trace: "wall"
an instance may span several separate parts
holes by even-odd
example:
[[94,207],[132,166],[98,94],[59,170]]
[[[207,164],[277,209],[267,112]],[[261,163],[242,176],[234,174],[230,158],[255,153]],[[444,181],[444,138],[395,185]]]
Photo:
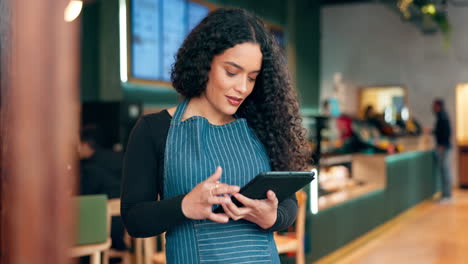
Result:
[[99,21],[100,32],[99,41],[99,48],[100,52],[99,57],[99,65],[101,74],[100,77],[100,95],[103,100],[108,101],[117,101],[123,98],[120,79],[119,32],[119,19],[118,21],[119,5],[117,0],[102,0],[101,5]]
[[297,90],[299,94],[302,109],[304,114],[314,114],[318,112],[320,93],[320,48],[321,50],[320,37],[321,33],[320,26],[320,1],[300,0],[296,0],[294,8],[295,14],[287,18],[295,24],[292,30],[294,33],[293,40],[294,38],[295,58],[294,73]]
[[99,19],[100,4],[96,3],[88,4],[83,7],[82,13],[80,18],[81,20],[81,68],[80,81],[81,101],[94,101],[99,99],[100,76],[99,65],[99,52],[98,39],[100,34],[99,27]]
[[333,76],[336,72],[342,73],[344,81],[348,86],[347,94],[352,108],[356,105],[357,100],[356,96],[358,87],[373,85],[402,85],[407,87],[409,107],[416,118],[426,127],[432,127],[434,119],[431,109],[431,102],[436,96],[444,99],[454,127],[455,109],[455,88],[458,83],[468,82],[468,48],[466,44],[468,40],[468,8],[456,8],[452,6],[448,7],[449,20],[453,27],[450,47],[445,47],[442,34],[430,35],[423,35],[415,25],[402,21],[397,13],[380,4],[369,3],[326,7],[322,9],[321,72],[321,98],[323,99],[332,94]]
[[86,3],[82,10],[81,21],[81,101],[120,101],[123,97],[119,74],[119,32],[118,9],[118,1],[110,0],[103,0]]

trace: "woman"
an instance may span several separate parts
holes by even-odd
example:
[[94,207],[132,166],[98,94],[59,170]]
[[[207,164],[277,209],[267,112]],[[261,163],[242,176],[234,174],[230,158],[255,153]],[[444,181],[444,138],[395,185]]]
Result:
[[[283,229],[294,223],[298,204],[293,196],[279,204],[273,192],[269,191],[265,200],[253,200],[239,194],[239,186],[243,186],[260,172],[274,170],[303,170],[307,164],[307,151],[296,96],[290,84],[281,52],[273,37],[257,17],[241,9],[218,9],[207,16],[188,36],[179,50],[171,75],[173,86],[185,99],[178,107],[144,116],[133,129],[128,145],[125,159],[122,195],[122,217],[131,236],[142,237],[154,236],[166,231],[166,251],[168,263],[280,263],[271,231]],[[229,195],[233,195],[246,206],[237,208],[230,200]],[[213,207],[222,206],[225,213],[213,213]]]

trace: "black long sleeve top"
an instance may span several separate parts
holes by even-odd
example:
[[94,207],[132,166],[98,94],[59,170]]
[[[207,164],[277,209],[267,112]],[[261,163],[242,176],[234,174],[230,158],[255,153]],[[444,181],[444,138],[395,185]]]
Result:
[[[163,195],[164,165],[165,145],[172,116],[165,110],[158,113],[143,116],[137,123],[131,133],[124,159],[121,198],[121,214],[125,225],[130,235],[134,237],[148,237],[160,234],[188,219],[182,212],[181,205],[184,195],[173,197],[166,199]],[[276,223],[267,231],[278,231],[286,228],[294,222],[297,212],[297,199],[293,196],[279,203]]]
[[88,158],[80,160],[80,193],[81,195],[105,193],[109,198],[115,198],[119,197],[122,171],[122,161],[123,155],[119,153],[97,147],[96,148],[92,156]]
[[440,111],[436,116],[436,122],[434,132],[435,137],[437,145],[441,146],[450,147],[451,128],[450,121],[446,112],[444,111]]

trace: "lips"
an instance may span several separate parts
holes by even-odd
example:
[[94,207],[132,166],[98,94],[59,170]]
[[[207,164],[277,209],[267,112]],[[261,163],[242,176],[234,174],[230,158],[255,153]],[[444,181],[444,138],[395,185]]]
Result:
[[243,100],[244,99],[230,96],[226,96],[228,100],[229,103],[234,106],[239,106]]

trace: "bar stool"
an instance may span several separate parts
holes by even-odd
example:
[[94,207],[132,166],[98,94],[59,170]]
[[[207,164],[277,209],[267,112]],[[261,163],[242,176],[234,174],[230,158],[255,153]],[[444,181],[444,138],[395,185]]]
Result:
[[298,203],[298,212],[295,224],[295,231],[293,232],[283,234],[279,234],[275,232],[274,237],[277,247],[279,253],[296,252],[295,260],[296,258],[296,264],[304,264],[305,262],[304,240],[305,234],[306,205],[307,194],[303,191],[296,192],[296,196]]
[[[105,264],[109,263],[109,259],[113,257],[117,257],[121,258],[122,262],[120,263],[125,264],[130,264],[130,254],[128,250],[120,251],[110,248],[104,252],[104,260]],[[111,199],[107,201],[107,203],[109,211],[111,217],[116,216],[120,216],[120,204],[121,202],[119,198],[114,198],[116,199]],[[130,237],[126,231],[124,235],[125,236],[124,240],[128,242],[130,241]],[[129,247],[129,243],[126,243],[127,248]]]
[[85,195],[77,197],[77,207],[78,211],[77,215],[78,219],[77,224],[77,241],[75,246],[71,248],[69,255],[75,257],[90,256],[90,264],[101,264],[101,253],[109,249],[111,245],[110,232],[110,214],[107,205],[107,195]]

